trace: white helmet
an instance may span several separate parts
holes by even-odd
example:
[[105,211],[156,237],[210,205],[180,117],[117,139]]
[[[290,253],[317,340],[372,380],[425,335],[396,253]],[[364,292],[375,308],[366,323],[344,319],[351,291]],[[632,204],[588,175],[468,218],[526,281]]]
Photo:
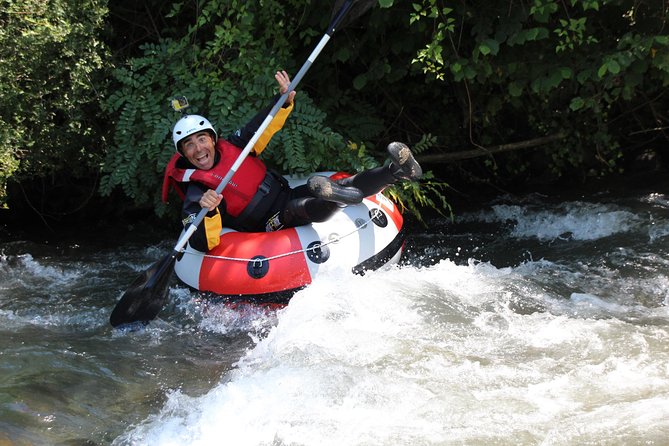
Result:
[[174,144],[177,152],[181,153],[179,149],[179,142],[191,135],[205,130],[213,132],[215,142],[217,139],[217,134],[211,123],[204,117],[199,115],[186,115],[179,120],[175,125],[172,134]]

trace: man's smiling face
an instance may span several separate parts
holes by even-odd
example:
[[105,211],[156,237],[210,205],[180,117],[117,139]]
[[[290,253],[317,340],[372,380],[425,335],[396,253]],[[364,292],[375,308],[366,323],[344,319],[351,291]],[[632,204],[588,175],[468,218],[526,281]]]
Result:
[[198,169],[207,170],[211,169],[214,164],[214,155],[215,151],[214,146],[214,141],[211,135],[208,131],[201,131],[186,138],[180,143],[183,155],[186,159]]

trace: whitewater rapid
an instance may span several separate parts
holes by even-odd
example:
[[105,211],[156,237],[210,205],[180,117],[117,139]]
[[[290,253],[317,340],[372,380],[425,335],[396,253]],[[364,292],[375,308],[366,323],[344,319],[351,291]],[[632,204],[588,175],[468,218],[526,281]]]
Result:
[[[620,205],[578,201],[548,207],[530,203],[493,205],[490,210],[461,216],[459,224],[482,223],[506,226],[496,236],[504,239],[556,247],[554,255],[542,245],[543,257],[501,267],[471,258],[456,263],[448,258],[426,267],[407,265],[357,276],[330,277],[312,284],[276,314],[276,324],[267,330],[208,394],[196,397],[172,391],[162,409],[117,439],[115,444],[208,445],[294,445],[543,444],[666,444],[669,434],[669,302],[666,247],[666,208],[657,217]],[[574,260],[571,243],[589,251]],[[651,196],[644,202],[657,203]]]
[[402,264],[360,276],[336,271],[298,292],[284,309],[243,306],[230,307],[203,297],[174,282],[160,317],[147,326],[115,330],[108,325],[110,311],[135,277],[174,245],[172,240],[118,242],[119,236],[59,243],[20,241],[0,242],[0,444],[228,445],[613,445],[668,444],[669,419],[669,197],[656,190],[561,199],[538,195],[502,197],[471,212],[460,212],[454,220],[439,218],[411,229]]

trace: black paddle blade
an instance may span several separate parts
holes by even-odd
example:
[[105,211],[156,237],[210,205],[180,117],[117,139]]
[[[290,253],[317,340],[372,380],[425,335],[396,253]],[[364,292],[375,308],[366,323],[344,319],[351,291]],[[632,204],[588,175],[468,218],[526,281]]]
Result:
[[146,323],[156,318],[166,300],[171,276],[176,259],[178,253],[174,252],[154,264],[135,280],[116,305],[110,317],[110,322],[113,327],[139,321]]
[[[333,9],[330,20],[335,22],[337,28],[343,28],[362,15],[379,1],[377,0],[336,0]],[[347,3],[351,3],[349,7],[345,10],[342,9]],[[339,14],[343,15],[338,20],[337,17]]]

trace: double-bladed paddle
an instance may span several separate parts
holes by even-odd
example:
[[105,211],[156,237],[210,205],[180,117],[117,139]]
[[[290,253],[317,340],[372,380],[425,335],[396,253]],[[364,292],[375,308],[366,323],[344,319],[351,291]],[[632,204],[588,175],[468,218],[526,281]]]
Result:
[[[163,307],[168,295],[169,285],[176,260],[207,213],[209,209],[203,208],[181,236],[171,253],[152,265],[137,278],[125,292],[111,313],[110,322],[113,327],[135,322],[147,323],[155,318]],[[337,28],[342,25],[344,19],[347,15],[350,20],[363,14],[376,0],[339,0],[334,4],[338,7],[326,32],[290,84],[286,92],[282,94],[254,135],[249,141],[215,191],[220,194],[271,122],[290,94],[301,80]]]

